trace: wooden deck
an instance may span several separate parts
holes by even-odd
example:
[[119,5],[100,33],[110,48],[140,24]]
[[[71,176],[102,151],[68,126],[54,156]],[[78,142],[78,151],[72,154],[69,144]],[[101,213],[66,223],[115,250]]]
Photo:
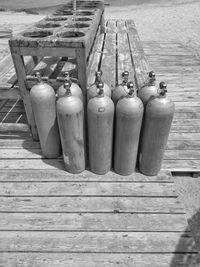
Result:
[[157,74],[159,80],[165,80],[168,84],[168,94],[175,103],[176,110],[168,143],[164,161],[163,168],[176,172],[200,172],[200,86],[199,88],[200,80],[200,59],[198,59],[188,50],[178,43],[144,42],[143,45],[145,53],[150,64]]
[[[1,152],[0,169],[0,266],[35,266],[53,266],[86,267],[119,266],[128,267],[136,266],[141,267],[152,266],[157,267],[198,266],[198,256],[194,241],[188,228],[184,210],[174,189],[173,179],[170,172],[161,172],[158,176],[149,177],[136,173],[128,177],[119,176],[111,172],[104,176],[98,176],[86,171],[79,175],[71,175],[62,170],[64,166],[62,161],[37,159],[39,148],[33,147],[34,143],[26,132],[18,135],[13,133],[0,139]],[[30,158],[30,151],[34,156]]]
[[[169,93],[176,105],[176,111],[161,173],[157,176],[149,177],[136,173],[127,177],[120,176],[111,172],[104,176],[98,176],[86,171],[79,175],[71,175],[65,172],[62,158],[56,159],[44,159],[41,153],[39,142],[33,141],[28,126],[22,100],[18,99],[4,99],[0,101],[0,255],[0,266],[5,267],[27,266],[34,267],[100,267],[104,266],[113,267],[198,267],[200,263],[193,238],[188,227],[184,209],[179,201],[174,188],[174,182],[170,171],[185,171],[198,172],[200,168],[199,162],[200,132],[198,119],[200,115],[198,86],[200,70],[199,61],[187,50],[177,43],[166,43],[144,42],[144,48],[152,68],[156,71],[159,80],[167,80]],[[120,74],[122,70],[133,67],[132,57],[137,56],[130,42],[137,38],[137,34],[128,36],[124,30],[126,25],[123,21],[115,22],[111,21],[107,25],[106,35],[98,39],[93,56],[93,61],[89,63],[93,74],[100,63],[104,73],[104,79],[113,87],[116,81],[120,81]],[[0,67],[0,77],[1,83],[14,74],[13,65],[5,64],[6,57]],[[17,88],[11,87],[9,91],[11,97],[18,94]],[[6,83],[4,91],[9,94],[7,89],[10,85]],[[89,83],[93,82],[93,75],[89,75]],[[16,77],[12,77],[12,82],[16,84]],[[110,75],[110,66],[114,66]],[[12,131],[8,131],[10,123]],[[133,71],[130,78],[134,78]],[[119,55],[116,59],[116,50]],[[12,122],[15,126],[15,132]]]
[[[177,43],[167,43],[143,42],[144,50],[151,67],[157,74],[157,81],[165,80],[168,84],[168,95],[175,102],[176,110],[166,150],[162,168],[174,172],[183,172],[200,173],[200,91],[199,87],[200,79],[200,61],[185,48]],[[110,27],[111,33],[107,34],[105,38],[100,38],[97,44],[97,48],[94,54],[91,68],[94,72],[98,66],[97,62],[101,61],[101,67],[104,72],[104,79],[113,87],[117,78],[120,83],[120,74],[124,68],[131,68],[132,64],[130,54],[127,54],[127,49],[123,53],[124,45],[128,47],[128,41],[124,34],[119,35],[117,48],[115,43],[116,39],[116,33],[113,33],[113,23]],[[6,123],[16,123],[16,130],[21,127],[20,123],[27,123],[25,112],[21,100],[9,100],[5,99],[0,101],[0,131]],[[7,67],[1,69],[0,80],[4,80],[14,74],[13,67],[3,62],[2,65]],[[114,51],[117,49],[119,55],[123,55],[122,61],[116,60],[116,54],[110,51],[114,45]],[[26,153],[27,157],[41,158],[40,150],[36,153]],[[117,73],[110,74],[108,67],[111,65],[117,66]],[[93,75],[89,75],[89,84],[93,82]],[[125,25],[118,24],[118,31]],[[28,130],[27,126],[23,126],[24,131]],[[103,49],[102,58],[100,53],[98,53]],[[17,77],[14,77],[10,80],[14,81]],[[133,78],[133,72],[130,77]]]

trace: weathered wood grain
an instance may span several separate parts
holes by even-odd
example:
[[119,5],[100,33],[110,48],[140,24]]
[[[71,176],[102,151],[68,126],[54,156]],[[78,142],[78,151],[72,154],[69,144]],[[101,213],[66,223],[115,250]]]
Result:
[[102,213],[128,213],[160,213],[164,214],[165,213],[186,214],[182,206],[177,198],[155,197],[112,197],[69,197],[32,197],[28,196],[26,197],[0,197],[0,212],[10,212],[19,213],[39,212],[44,213],[49,212],[58,213],[56,212],[73,213],[89,213],[93,212]]
[[17,251],[22,252],[28,251],[33,252],[80,252],[103,253],[163,253],[173,253],[175,248],[176,248],[176,252],[196,252],[194,240],[189,233],[179,232],[169,233],[171,232],[153,232],[155,233],[147,232],[132,232],[128,233],[112,232],[69,232],[20,232],[14,232],[4,231],[0,233],[0,252],[13,252]]
[[100,67],[103,73],[102,80],[110,86],[112,90],[115,88],[116,82],[116,33],[113,32],[113,28],[116,27],[116,21],[108,21],[107,25],[106,36],[103,49],[103,53]]
[[105,232],[114,231],[120,232],[119,231],[127,232],[136,231],[159,231],[180,232],[189,231],[186,219],[184,214],[134,214],[128,213],[124,214],[114,213],[72,213],[74,214],[59,213],[55,214],[51,213],[40,214],[42,213],[5,213],[0,215],[0,230],[15,231],[85,231],[101,231]]
[[61,170],[4,170],[0,169],[0,181],[7,182],[11,181],[15,182],[24,181],[35,181],[40,182],[44,181],[71,182],[116,182],[145,182],[152,183],[156,182],[163,183],[173,183],[174,179],[169,171],[164,171],[166,172],[161,171],[155,176],[147,176],[137,172],[131,175],[127,176],[122,176],[115,173],[111,171],[104,175],[97,175],[91,172],[86,170],[79,174],[71,174]]
[[132,63],[131,54],[129,45],[129,41],[125,21],[121,20],[118,20],[117,23],[117,67],[116,65],[117,71],[117,84],[121,84],[123,80],[122,76],[122,72],[127,71],[129,71],[129,80],[134,82],[134,67]]
[[200,151],[196,149],[197,150],[166,150],[165,153],[165,159],[180,159],[178,160],[182,159],[186,160],[195,159],[200,159]]
[[16,183],[9,182],[5,182],[1,184],[0,191],[0,196],[13,196],[11,195],[20,196],[114,196],[122,196],[131,197],[144,196],[173,197],[177,197],[173,184],[167,183],[129,183],[111,182],[102,182],[97,182],[47,182],[22,182]]
[[25,132],[30,132],[30,129],[28,125],[23,123],[0,123],[0,132],[14,132],[18,131]]
[[197,267],[200,262],[199,256],[195,253],[179,253],[177,254],[173,253],[161,254],[159,253],[155,254],[149,253],[141,254],[137,253],[131,254],[122,253],[118,254],[110,253],[97,253],[76,253],[78,254],[70,253],[29,253],[24,252],[20,253],[0,253],[0,264],[3,266],[15,267],[18,266],[23,267],[27,267],[27,262],[30,267],[53,267],[57,266],[62,267],[100,267],[104,266],[109,267],[114,267],[118,266],[123,267],[131,267],[135,266],[140,267],[147,267],[151,266],[158,267],[178,267],[176,266],[186,267],[190,266],[193,267]]
[[190,159],[184,160],[176,159],[170,160],[172,159],[167,159],[163,161],[162,168],[164,170],[169,170],[177,172],[199,172],[200,170],[200,160],[198,159],[192,160],[194,159]]

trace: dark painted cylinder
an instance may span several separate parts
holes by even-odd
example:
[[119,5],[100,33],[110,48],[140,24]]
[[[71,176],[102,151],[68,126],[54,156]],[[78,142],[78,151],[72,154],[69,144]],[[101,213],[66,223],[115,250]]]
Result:
[[114,168],[115,172],[121,175],[129,175],[135,171],[137,159],[140,133],[142,123],[143,113],[144,110],[142,101],[135,95],[133,87],[134,86],[132,82],[127,84],[128,89],[130,90],[128,95],[118,101],[116,108],[116,117],[115,134],[114,157]]
[[146,106],[144,124],[143,132],[141,140],[141,148],[139,158],[139,168],[141,172],[147,175],[157,175],[161,168],[164,153],[168,138],[173,117],[175,109],[174,103],[170,99],[166,97],[166,85],[163,81],[160,84],[160,92],[158,96],[148,102]]
[[158,95],[158,91],[156,86],[155,83],[156,79],[155,74],[152,70],[150,73],[149,71],[149,78],[147,84],[146,84],[141,88],[140,88],[138,92],[138,96],[142,101],[145,106],[147,103],[150,99],[150,98],[154,97]]
[[56,105],[58,121],[61,139],[62,148],[63,152],[63,157],[66,170],[71,173],[79,173],[85,170],[85,156],[84,133],[84,113],[83,104],[81,100],[77,97],[71,95],[70,88],[70,83],[66,82],[66,95],[58,99]]
[[111,169],[112,159],[113,132],[114,107],[112,100],[103,93],[103,83],[99,83],[98,88],[99,86],[99,91],[97,96],[89,100],[87,108],[88,124],[88,129],[89,151],[89,159],[90,167],[91,171],[97,174],[105,174]]
[[57,96],[58,98],[64,96],[66,93],[66,88],[65,83],[66,81],[70,81],[71,83],[70,91],[71,91],[72,96],[76,96],[80,98],[81,101],[83,101],[83,94],[81,89],[78,84],[77,84],[73,82],[72,83],[70,77],[69,72],[65,72],[64,76],[65,74],[64,84],[59,87],[57,91]]
[[128,91],[127,85],[128,81],[129,73],[128,71],[124,71],[122,74],[123,79],[122,83],[117,86],[116,87],[112,92],[112,99],[115,105],[117,104],[118,100],[124,97],[128,94],[129,90]]
[[46,83],[42,82],[41,78],[39,73],[37,73],[39,83],[33,86],[30,92],[30,98],[33,111],[35,119],[39,137],[42,152],[45,157],[50,158],[57,158],[61,153],[61,148],[60,139],[57,121],[56,114],[56,98],[55,93],[52,87]]
[[[97,87],[98,83],[102,82],[102,76],[103,74],[101,70],[100,70],[95,73],[95,83],[90,86],[87,91],[87,101],[88,101],[99,94],[97,92]],[[111,98],[111,90],[109,86],[105,83],[103,83],[104,85],[103,89],[104,93],[104,95],[105,95]]]

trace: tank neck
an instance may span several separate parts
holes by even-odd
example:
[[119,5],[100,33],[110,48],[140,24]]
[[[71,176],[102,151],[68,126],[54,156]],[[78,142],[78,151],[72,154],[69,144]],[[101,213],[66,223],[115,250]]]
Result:
[[154,78],[150,78],[149,80],[149,84],[148,82],[149,86],[155,86],[155,83],[156,79]]

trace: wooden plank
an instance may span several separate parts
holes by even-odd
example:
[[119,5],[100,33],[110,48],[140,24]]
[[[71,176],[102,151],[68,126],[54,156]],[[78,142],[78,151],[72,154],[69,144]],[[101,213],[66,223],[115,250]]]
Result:
[[114,267],[118,266],[123,267],[131,267],[135,266],[140,267],[147,267],[151,266],[156,267],[178,267],[176,266],[187,267],[191,266],[195,267],[195,264],[199,264],[200,262],[198,255],[195,253],[183,253],[151,254],[146,253],[144,254],[136,254],[138,253],[130,254],[122,253],[118,254],[110,253],[111,254],[105,253],[98,254],[94,253],[76,253],[78,254],[70,253],[28,253],[24,252],[18,253],[8,253],[0,253],[0,265],[5,266],[13,267],[18,266],[23,267],[27,267],[27,262],[30,266],[39,267],[53,267],[57,266],[62,267],[100,267],[104,266],[109,267]]
[[137,172],[131,175],[127,176],[123,176],[119,175],[114,172],[109,172],[104,175],[97,175],[91,172],[86,170],[79,174],[71,174],[61,170],[11,170],[9,171],[0,169],[0,178],[1,176],[0,182],[10,181],[14,182],[25,181],[33,181],[42,182],[46,181],[69,182],[108,182],[145,182],[152,183],[156,182],[163,183],[173,183],[174,180],[170,172],[165,171],[165,172],[161,171],[155,176],[147,176]]
[[0,160],[0,168],[9,170],[10,169],[60,169],[64,170],[64,163],[62,159],[21,159],[15,160],[17,159],[9,159],[5,160]]
[[[40,146],[39,142],[31,140],[31,136],[28,140],[26,139],[22,140],[24,139],[19,140],[21,139],[12,139],[10,138],[10,134],[7,133],[6,137],[7,138],[2,139],[4,138],[1,139],[0,137],[0,147],[3,148],[22,148],[26,149],[33,148],[40,148]],[[6,139],[6,143],[5,140],[5,139]],[[6,134],[5,132],[4,134]]]
[[189,231],[189,228],[187,231],[187,221],[184,214],[134,214],[126,213],[128,214],[110,213],[93,213],[81,214],[75,213],[71,214],[61,213],[57,213],[56,215],[52,213],[47,213],[43,214],[39,213],[5,213],[0,215],[0,231],[37,231],[41,230],[46,231],[104,231],[102,232],[111,231],[121,231],[125,232],[138,231],[159,231],[180,232]]
[[98,69],[99,68],[99,64],[102,54],[102,50],[104,38],[104,34],[101,34],[96,38],[95,43],[92,50],[88,64],[87,74],[88,76],[88,87],[95,83],[95,73]]
[[186,214],[182,206],[177,198],[155,197],[105,197],[61,197],[32,197],[28,196],[24,197],[9,197],[0,197],[0,212],[28,213],[32,212],[36,213],[46,213],[50,212],[57,213],[61,212],[68,213],[89,213],[93,212],[102,213],[128,213],[159,213],[166,214],[164,213]]
[[192,106],[188,107],[183,105],[181,106],[177,106],[176,104],[176,113],[179,113],[177,112],[182,113],[200,113],[200,106]]
[[47,82],[49,78],[54,71],[56,67],[60,60],[60,58],[58,57],[46,56],[37,64],[30,74],[26,76],[26,80],[37,81],[37,78],[35,76],[36,72],[40,72],[41,75],[43,80],[47,80]]
[[192,159],[182,160],[176,159],[170,160],[168,159],[163,161],[162,168],[163,170],[167,170],[179,172],[199,172],[200,170],[200,160],[190,160]]
[[196,149],[197,150],[186,149],[188,150],[167,150],[166,149],[164,158],[167,159],[179,159],[179,160],[183,159],[187,160],[194,159],[200,159],[200,151]]
[[25,123],[27,123],[27,119],[26,114],[25,112],[21,113],[23,112],[14,112],[10,113],[4,112],[6,113],[2,112],[0,114],[0,122],[9,123],[13,123],[18,122],[27,124]]
[[10,54],[6,56],[0,61],[0,84],[1,82],[1,81],[4,75],[12,68],[13,68],[13,63],[11,55]]
[[121,84],[123,80],[122,76],[122,72],[126,71],[125,70],[129,71],[129,80],[134,82],[134,67],[131,60],[131,55],[129,45],[129,43],[125,21],[121,20],[118,20],[117,23],[117,68],[117,84]]
[[176,141],[180,140],[178,141],[183,140],[200,140],[200,134],[198,133],[170,133],[169,138],[169,140],[178,140]]
[[199,120],[200,118],[200,111],[199,113],[197,112],[175,112],[174,117],[174,119],[180,119],[178,118],[183,119],[181,118],[190,119],[195,119]]
[[103,77],[102,78],[104,82],[108,84],[111,88],[113,90],[114,90],[116,83],[116,33],[113,32],[113,27],[116,27],[116,21],[113,25],[112,21],[109,21],[107,25],[107,29],[105,39],[103,50],[103,53],[100,67],[103,73]]
[[199,150],[200,148],[200,140],[179,140],[173,141],[175,140],[170,140],[169,142],[168,140],[167,147],[165,147],[169,150],[170,149],[175,150],[173,149],[184,150],[190,149],[194,150],[196,149]]
[[133,20],[127,20],[126,23],[128,31],[129,40],[133,63],[134,63],[135,71],[135,75],[138,88],[139,88],[144,85],[144,84],[146,81],[148,72],[150,71],[150,68],[147,60],[139,37],[134,23]]
[[4,231],[0,233],[0,251],[3,252],[29,252],[80,252],[103,253],[163,253],[173,253],[175,249],[178,252],[196,252],[194,240],[189,233],[179,232],[170,233],[168,232],[132,232],[128,233],[118,232],[86,232],[88,233],[80,232],[27,232],[14,232]]
[[[20,140],[24,140],[22,141],[30,140],[28,141],[32,140],[33,141],[32,137],[30,133],[26,133],[20,132],[11,133],[7,132],[9,133],[0,133],[0,142],[1,140],[1,139],[16,140],[14,141]],[[2,141],[5,143],[5,140]]]
[[[200,124],[194,125],[174,125],[172,124],[171,128],[171,132],[180,132],[178,133],[182,132],[189,133],[195,132],[193,133],[200,133]],[[193,121],[194,123],[194,120]]]
[[23,123],[0,123],[0,132],[14,132],[19,131],[26,132],[30,132],[30,129],[28,125]]
[[167,183],[131,183],[109,182],[110,183],[104,182],[66,182],[30,182],[18,182],[5,182],[1,184],[0,191],[0,196],[12,196],[10,195],[19,196],[114,196],[112,197],[119,196],[133,197],[144,196],[173,197],[177,197],[173,184]]
[[199,126],[200,123],[198,119],[182,119],[178,118],[180,119],[173,119],[172,125],[180,126],[181,125],[188,126],[192,126],[196,127],[194,126]]

